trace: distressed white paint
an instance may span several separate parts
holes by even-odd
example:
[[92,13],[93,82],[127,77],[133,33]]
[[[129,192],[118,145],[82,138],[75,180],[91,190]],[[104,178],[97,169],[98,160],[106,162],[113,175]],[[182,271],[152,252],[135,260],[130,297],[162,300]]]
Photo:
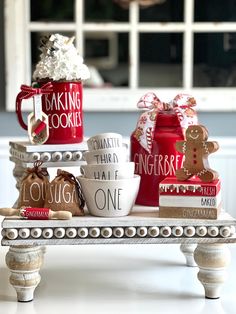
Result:
[[[2,236],[3,236],[2,244],[11,246],[6,258],[6,262],[12,273],[10,281],[17,291],[18,300],[23,301],[30,301],[33,297],[34,290],[40,280],[38,272],[40,266],[42,262],[42,250],[39,245],[55,245],[64,244],[71,245],[94,244],[160,244],[181,243],[181,250],[185,257],[188,266],[195,266],[195,260],[199,268],[198,278],[203,285],[205,290],[205,296],[208,298],[218,298],[220,295],[220,288],[225,280],[225,269],[229,261],[229,251],[225,244],[228,243],[236,243],[235,224],[235,220],[224,212],[218,220],[203,220],[159,219],[156,208],[149,211],[145,208],[139,207],[129,216],[116,219],[108,219],[88,216],[82,217],[75,217],[70,221],[59,221],[55,220],[47,221],[23,221],[19,219],[5,219],[2,224],[3,228]],[[206,228],[200,232],[202,225]],[[196,249],[194,243],[198,244]],[[29,247],[32,245],[36,247]]]
[[[47,228],[66,227],[64,228],[73,227],[124,227],[136,227],[145,226],[146,228],[155,226],[162,227],[172,227],[176,226],[189,227],[193,226],[196,228],[202,226],[208,227],[213,226],[221,227],[224,226],[236,226],[236,220],[228,214],[224,212],[221,213],[218,219],[214,220],[200,219],[181,219],[163,218],[159,218],[158,212],[158,208],[141,206],[135,205],[130,215],[117,218],[97,217],[89,215],[86,211],[85,216],[78,217],[74,217],[70,220],[23,220],[15,217],[11,218],[11,217],[4,219],[2,226],[4,228],[22,228],[26,227],[31,228]],[[164,230],[160,230],[161,235]],[[236,232],[232,230],[231,232]]]
[[[179,243],[184,254],[188,265],[193,266],[194,264],[192,255],[194,242],[199,244],[195,252],[195,259],[200,269],[198,277],[205,289],[205,297],[216,298],[220,296],[220,287],[225,278],[225,269],[229,259],[228,250],[224,247],[224,243],[236,243],[236,237],[235,230],[236,220],[223,211],[218,220],[201,220],[159,219],[157,208],[145,208],[141,206],[137,206],[130,216],[112,219],[94,217],[87,215],[84,217],[75,217],[69,221],[61,221],[57,220],[45,221],[31,221],[16,219],[5,219],[2,224],[3,228],[3,236],[2,245],[17,245],[17,247],[11,247],[7,256],[7,263],[12,273],[11,278],[12,285],[16,288],[19,301],[28,301],[32,299],[34,290],[40,280],[38,272],[40,266],[42,262],[42,249],[38,246],[30,249],[29,245],[55,245],[64,244],[71,245],[94,244],[162,244]],[[22,172],[22,167],[15,169],[15,175],[19,176]],[[232,141],[229,139],[230,156],[233,156]],[[22,260],[24,261],[23,268],[19,269],[19,265],[22,265]],[[27,246],[27,248],[21,247],[19,245]]]
[[199,268],[198,278],[204,287],[206,299],[207,298],[215,299],[220,297],[220,292],[222,284],[225,282],[226,276],[226,267],[228,266],[230,259],[230,253],[229,249],[226,245],[222,244],[215,244],[211,245],[205,244],[199,244],[194,252],[194,257],[195,261]]
[[[210,242],[208,238],[203,243],[201,238],[195,243],[198,243],[196,250],[195,247],[197,246],[190,242],[185,242],[183,237],[178,239],[178,242],[172,241],[168,242],[164,237],[162,242],[152,242],[144,241],[145,244],[152,243],[181,243],[181,250],[185,257],[188,266],[196,266],[195,260],[199,268],[198,278],[202,284],[205,290],[205,296],[208,298],[216,298],[220,297],[220,289],[226,278],[225,270],[230,258],[229,250],[224,243],[236,242],[236,238],[227,239],[223,238],[217,240],[217,242]],[[6,257],[6,262],[11,272],[10,283],[15,287],[17,294],[18,301],[29,301],[33,299],[34,290],[40,281],[40,276],[38,272],[42,263],[43,255],[43,249],[39,246],[31,246],[22,243],[23,246],[11,246]],[[112,229],[108,227],[101,228],[101,233],[99,227],[89,228],[89,234],[93,240],[90,244],[115,243],[107,241],[98,241],[100,234],[106,239],[112,236]],[[126,244],[129,243],[135,244],[139,241],[130,241],[136,234],[136,227],[129,227],[124,230],[129,241],[119,239],[118,243]],[[77,242],[73,240],[76,235],[76,228],[67,228],[66,233],[69,239],[67,243],[64,240],[64,244],[88,244],[90,242]],[[33,245],[43,244],[42,241],[34,239]],[[48,242],[44,244],[61,244],[56,240]],[[60,238],[62,233],[53,233]],[[162,231],[170,229],[169,227],[161,228]],[[152,239],[155,234],[148,232]],[[7,245],[14,245],[13,241]],[[152,230],[157,231],[157,229],[152,228]],[[49,228],[45,229],[48,233]],[[60,230],[57,227],[57,232]],[[193,250],[194,252],[194,259],[193,258]]]
[[41,247],[36,247],[38,246],[32,247],[10,247],[8,252],[6,256],[6,263],[11,272],[10,278],[10,282],[15,289],[16,289],[18,301],[27,302],[33,300],[34,291],[39,283],[41,278],[39,274],[39,270],[42,264],[43,260],[43,255]]
[[[60,221],[56,220],[44,221],[38,221],[22,220],[14,218],[5,219],[2,224],[3,229],[2,236],[2,245],[56,245],[63,245],[68,244],[72,245],[89,244],[147,244],[178,243],[183,244],[206,243],[236,243],[236,237],[235,228],[236,222],[233,218],[227,217],[230,219],[204,220],[192,221],[177,219],[175,220],[158,218],[158,212],[154,213],[146,212],[144,207],[143,211],[135,211],[125,220],[123,216],[118,219],[111,218],[104,219],[97,217],[86,216],[78,218],[74,217],[69,221]],[[202,225],[207,225],[203,227],[208,231],[199,234],[198,228]]]

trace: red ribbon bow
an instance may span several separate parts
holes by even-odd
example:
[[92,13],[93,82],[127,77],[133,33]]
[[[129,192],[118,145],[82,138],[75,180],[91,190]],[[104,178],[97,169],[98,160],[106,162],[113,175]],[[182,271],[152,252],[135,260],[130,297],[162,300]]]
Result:
[[49,82],[45,84],[40,88],[36,88],[29,86],[25,85],[21,85],[21,90],[23,94],[21,98],[26,99],[28,99],[34,96],[34,95],[47,94],[51,93],[53,90],[53,86],[51,82]]
[[186,94],[178,94],[173,100],[168,103],[164,103],[157,97],[155,93],[149,92],[141,97],[137,105],[138,108],[143,108],[149,110],[140,115],[134,135],[142,147],[150,153],[151,153],[152,145],[156,123],[156,118],[159,111],[173,110],[177,116],[181,127],[184,133],[188,126],[194,124],[198,124],[196,112],[193,108],[196,104],[196,100],[190,95]]

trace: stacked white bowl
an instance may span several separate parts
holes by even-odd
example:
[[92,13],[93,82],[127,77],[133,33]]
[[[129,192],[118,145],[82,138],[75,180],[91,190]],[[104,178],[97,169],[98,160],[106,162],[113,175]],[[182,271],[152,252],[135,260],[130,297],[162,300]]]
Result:
[[81,166],[81,170],[82,176],[78,177],[89,213],[95,216],[112,217],[125,216],[129,214],[134,204],[139,188],[140,178],[138,175],[134,175],[134,163],[127,160],[128,159],[127,148],[123,144],[122,135],[115,133],[103,133],[89,138],[87,142],[88,146],[88,151],[83,154],[83,158],[88,164]]

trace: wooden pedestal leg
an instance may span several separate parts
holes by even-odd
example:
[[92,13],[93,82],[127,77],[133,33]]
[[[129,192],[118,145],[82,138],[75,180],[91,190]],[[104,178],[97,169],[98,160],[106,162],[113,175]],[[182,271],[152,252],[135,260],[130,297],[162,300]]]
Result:
[[39,283],[41,278],[39,274],[39,270],[42,264],[43,260],[43,255],[42,250],[40,246],[11,246],[6,256],[6,263],[11,272],[10,278],[10,282],[16,290],[17,296],[18,301],[25,302],[32,301],[33,299],[35,289]]
[[228,248],[225,244],[198,244],[198,245],[194,253],[194,258],[199,268],[198,277],[199,281],[201,282],[204,287],[205,291],[205,298],[215,299],[220,297],[220,293],[221,287],[224,282],[226,278],[226,267],[229,263],[230,259],[230,252]]
[[195,264],[194,256],[193,256],[195,248],[196,248],[196,244],[181,244],[180,247],[181,252],[184,254],[186,261],[186,265],[192,267],[197,266],[196,262]]

